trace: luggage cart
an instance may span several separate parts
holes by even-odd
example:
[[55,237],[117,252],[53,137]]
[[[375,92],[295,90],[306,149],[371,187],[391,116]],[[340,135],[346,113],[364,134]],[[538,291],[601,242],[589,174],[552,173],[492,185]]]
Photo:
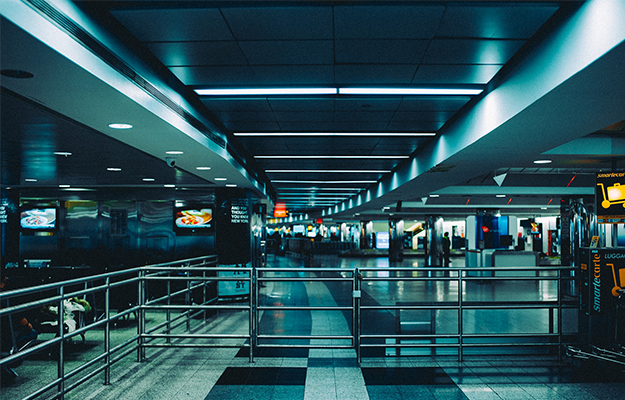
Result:
[[[612,348],[604,348],[608,346],[599,346],[592,343],[592,338],[589,338],[588,343],[584,348],[569,345],[565,345],[565,352],[566,356],[572,359],[576,367],[581,368],[590,361],[597,361],[603,364],[611,364],[619,366],[625,375],[625,293],[625,289],[619,288],[615,273],[615,285],[618,285],[611,291],[614,296],[619,295],[615,300],[616,310],[614,314],[613,329],[613,338]],[[621,278],[625,279],[625,274],[621,274]],[[620,282],[621,286],[625,286],[624,282]]]

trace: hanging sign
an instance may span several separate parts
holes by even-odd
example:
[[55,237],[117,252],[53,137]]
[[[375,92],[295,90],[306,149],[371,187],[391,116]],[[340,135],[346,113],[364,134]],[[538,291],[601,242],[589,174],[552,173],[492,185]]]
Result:
[[625,223],[625,172],[607,172],[607,173],[597,173],[595,192],[597,221],[599,223]]

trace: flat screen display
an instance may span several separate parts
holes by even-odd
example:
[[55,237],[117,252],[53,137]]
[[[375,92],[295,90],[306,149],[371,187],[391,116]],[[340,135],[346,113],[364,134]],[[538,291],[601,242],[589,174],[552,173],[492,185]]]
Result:
[[294,225],[293,228],[293,233],[296,234],[304,234],[305,230],[305,229],[304,225]]
[[29,209],[22,209],[20,216],[20,225],[22,229],[35,231],[38,230],[50,231],[56,229],[57,212],[57,208],[31,208]]
[[201,205],[199,206],[194,206],[176,207],[174,211],[174,229],[177,233],[184,234],[204,234],[212,232],[214,226],[213,211],[212,206],[207,206]]

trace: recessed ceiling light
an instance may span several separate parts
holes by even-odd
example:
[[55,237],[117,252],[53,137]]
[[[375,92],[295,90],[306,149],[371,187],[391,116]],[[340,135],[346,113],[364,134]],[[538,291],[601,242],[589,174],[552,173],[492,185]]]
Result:
[[133,127],[133,125],[125,123],[112,123],[108,125],[108,126],[113,129],[122,130],[132,129]]
[[175,155],[180,155],[185,153],[182,151],[166,151],[166,154]]
[[142,180],[146,182],[151,182],[156,180],[153,178],[143,178]]
[[174,184],[165,184],[162,186],[169,188],[173,188],[177,186]]
[[546,210],[549,208],[545,207],[541,207],[542,210]]
[[58,186],[60,187],[58,188],[68,188],[72,186],[66,184],[62,184]]
[[37,179],[31,178],[25,178],[25,181],[28,182],[37,182]]
[[226,187],[237,187],[237,185],[235,184],[226,184]]
[[552,160],[549,160],[546,159],[542,160],[535,160],[534,163],[537,164],[547,164],[552,162]]
[[204,167],[200,166],[195,168],[198,170],[209,170],[212,168],[210,167]]
[[276,95],[330,95],[337,94],[337,88],[241,88],[237,89],[196,89],[195,91],[198,95],[205,96],[226,96],[251,95],[255,96]]
[[122,171],[122,169],[120,168],[114,167],[110,167],[106,169],[109,171]]
[[506,195],[504,194],[499,194],[495,196],[501,198],[506,197]]
[[56,155],[63,156],[70,156],[73,154],[70,152],[58,151],[53,153]]
[[430,194],[429,197],[436,198],[441,196],[437,194]]
[[220,178],[214,178],[214,180],[219,181],[225,181],[228,179],[226,178],[218,177]]
[[375,95],[475,95],[479,94],[484,90],[480,89],[434,88],[339,88],[339,94]]

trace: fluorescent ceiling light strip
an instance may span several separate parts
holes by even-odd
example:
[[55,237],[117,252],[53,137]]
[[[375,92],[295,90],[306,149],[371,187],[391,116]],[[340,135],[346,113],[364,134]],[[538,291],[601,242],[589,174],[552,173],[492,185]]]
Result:
[[307,170],[265,170],[266,173],[375,173],[390,173],[392,170]]
[[360,191],[363,189],[361,188],[330,188],[308,187],[292,187],[290,188],[276,188],[276,191],[279,192],[282,190],[293,190],[312,191],[325,190],[330,191],[334,191],[338,190],[340,191],[347,190],[356,191]]
[[348,137],[357,136],[367,136],[381,137],[386,136],[417,137],[436,136],[435,132],[410,133],[392,132],[369,132],[365,133],[347,132],[279,132],[255,133],[251,132],[249,133],[239,132],[234,134],[234,136],[251,137],[295,137],[318,136],[327,136],[340,137],[344,136]]
[[261,159],[406,159],[411,156],[404,156],[400,155],[394,156],[386,156],[364,155],[359,156],[347,155],[343,156],[323,155],[305,156],[305,155],[300,156],[296,155],[275,155],[271,156],[254,156],[254,158]]
[[251,95],[259,96],[266,95],[332,95],[337,94],[337,88],[242,88],[238,89],[196,89],[195,91],[198,95],[205,96],[228,96]]
[[432,88],[338,88],[339,94],[375,95],[479,95],[483,90],[481,89],[474,89]]
[[377,183],[377,181],[375,180],[355,180],[351,181],[345,180],[346,181],[341,180],[337,181],[316,181],[294,180],[273,180],[270,182],[275,183],[300,183],[321,184],[328,183],[332,184],[353,183],[361,183],[366,184],[373,183]]

